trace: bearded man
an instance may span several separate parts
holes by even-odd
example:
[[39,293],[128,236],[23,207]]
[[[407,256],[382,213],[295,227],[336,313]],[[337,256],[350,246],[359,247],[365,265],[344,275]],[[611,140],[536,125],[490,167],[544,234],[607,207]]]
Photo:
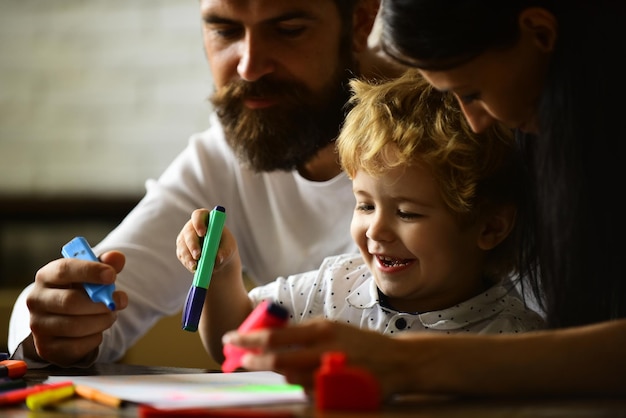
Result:
[[[38,271],[34,282],[22,292],[12,313],[8,344],[13,357],[26,359],[32,367],[48,364],[73,366],[116,361],[161,318],[181,311],[192,278],[175,256],[175,237],[194,209],[224,206],[227,212],[226,225],[236,237],[246,274],[259,284],[317,267],[325,256],[358,250],[350,238],[349,227],[355,203],[349,180],[338,164],[333,145],[344,117],[348,95],[347,80],[355,76],[386,78],[399,75],[399,69],[367,46],[380,0],[200,0],[204,46],[216,89],[210,99],[215,109],[209,130],[192,136],[188,145],[157,180],[148,180],[146,195],[114,231],[94,248],[102,263],[70,259],[53,260]],[[85,282],[116,285],[116,312],[111,312],[102,304],[92,303],[80,284]]]

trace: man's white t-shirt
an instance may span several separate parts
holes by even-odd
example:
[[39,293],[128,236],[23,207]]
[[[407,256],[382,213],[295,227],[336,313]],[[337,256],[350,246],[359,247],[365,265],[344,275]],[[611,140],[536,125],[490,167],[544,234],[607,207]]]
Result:
[[[226,225],[237,239],[241,258],[247,274],[259,284],[270,282],[278,277],[316,269],[327,255],[359,252],[350,235],[350,224],[355,203],[351,182],[343,172],[325,183],[306,180],[295,171],[286,172],[256,173],[241,166],[226,142],[217,116],[212,114],[210,129],[192,136],[187,146],[158,179],[146,181],[146,195],[115,230],[93,249],[97,255],[109,250],[118,250],[126,255],[126,263],[116,282],[116,288],[128,292],[129,306],[120,312],[114,326],[106,331],[96,361],[109,362],[117,360],[162,317],[173,315],[183,308],[193,275],[183,267],[176,256],[176,237],[195,209],[220,205],[226,208]],[[32,284],[22,292],[16,303],[10,319],[9,336],[9,349],[12,354],[30,333],[29,314],[25,301]]]

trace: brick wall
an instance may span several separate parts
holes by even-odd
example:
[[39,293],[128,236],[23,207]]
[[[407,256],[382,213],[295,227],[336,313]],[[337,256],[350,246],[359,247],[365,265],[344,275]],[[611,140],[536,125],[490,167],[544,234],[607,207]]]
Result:
[[198,0],[1,0],[0,27],[0,194],[31,194],[80,193],[142,195],[146,178],[157,176],[186,144],[190,134],[207,128],[210,105],[206,100],[212,89],[210,72],[203,53]]

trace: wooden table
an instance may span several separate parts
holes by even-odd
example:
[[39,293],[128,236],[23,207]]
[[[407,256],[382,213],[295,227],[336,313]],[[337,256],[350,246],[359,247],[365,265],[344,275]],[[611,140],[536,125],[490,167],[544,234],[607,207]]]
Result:
[[[316,411],[312,405],[280,405],[255,408],[255,410],[271,413],[273,411],[291,411],[294,417],[339,418],[489,418],[511,417],[520,418],[535,418],[539,417],[554,418],[584,418],[589,417],[626,418],[626,399],[616,398],[578,398],[525,399],[479,398],[465,399],[440,397],[408,396],[397,402],[384,406],[380,411],[373,413]],[[131,405],[117,409],[111,408],[78,398],[73,398],[62,403],[57,409],[38,412],[31,411],[23,404],[10,408],[0,408],[0,417],[21,418],[57,418],[70,416],[87,418],[110,417],[138,417],[138,407]],[[136,374],[196,373],[215,372],[203,369],[139,366],[120,364],[99,364],[87,369],[71,368],[60,368],[32,369],[27,372],[26,379],[30,384],[42,383],[49,375],[113,375]]]

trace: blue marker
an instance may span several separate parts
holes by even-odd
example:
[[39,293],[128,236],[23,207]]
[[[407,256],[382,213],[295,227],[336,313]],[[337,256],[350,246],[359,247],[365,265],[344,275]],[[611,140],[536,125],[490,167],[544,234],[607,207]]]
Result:
[[193,332],[197,330],[205,298],[212,274],[219,245],[226,217],[225,208],[221,206],[216,206],[209,214],[207,233],[204,239],[201,256],[194,277],[193,282],[189,290],[183,312],[182,329]]
[[[66,258],[74,258],[84,260],[100,262],[94,254],[85,238],[80,236],[74,238],[62,247],[62,255]],[[116,306],[112,296],[113,292],[115,288],[114,284],[104,285],[92,283],[82,283],[92,301],[104,303],[111,311],[115,310]]]

